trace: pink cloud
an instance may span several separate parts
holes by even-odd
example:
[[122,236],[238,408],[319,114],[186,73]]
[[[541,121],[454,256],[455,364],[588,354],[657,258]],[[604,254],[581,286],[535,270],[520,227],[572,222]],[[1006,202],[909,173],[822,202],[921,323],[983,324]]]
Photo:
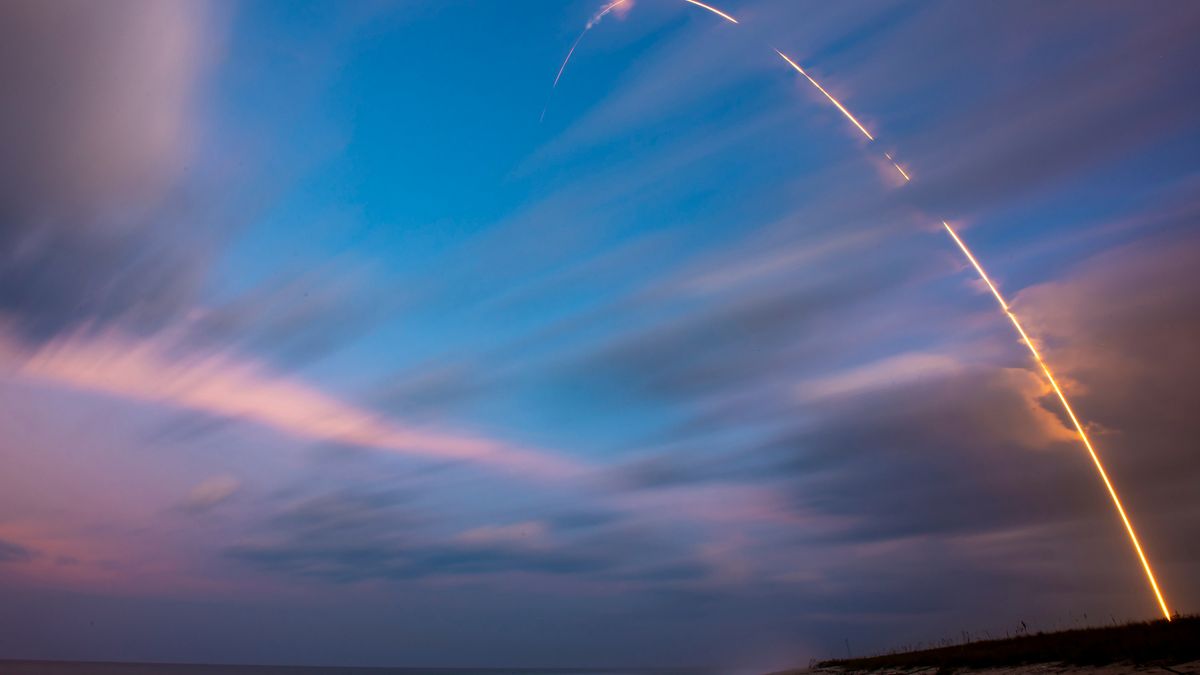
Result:
[[541,478],[563,478],[579,472],[580,467],[567,460],[475,435],[407,426],[332,395],[300,379],[276,374],[260,362],[226,351],[195,352],[186,350],[165,334],[135,340],[112,330],[90,335],[79,332],[63,336],[29,352],[0,337],[0,358],[14,366],[18,378],[53,383],[67,388],[100,393],[257,424],[300,439],[343,443],[431,460],[460,462],[507,470]]

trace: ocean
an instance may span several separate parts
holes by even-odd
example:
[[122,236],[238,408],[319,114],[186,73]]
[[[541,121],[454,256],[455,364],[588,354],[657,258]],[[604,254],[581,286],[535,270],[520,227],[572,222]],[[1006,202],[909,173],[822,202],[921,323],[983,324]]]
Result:
[[621,670],[589,669],[452,668],[393,668],[272,666],[85,662],[35,661],[0,661],[0,675],[717,675],[716,671],[685,669],[635,669]]

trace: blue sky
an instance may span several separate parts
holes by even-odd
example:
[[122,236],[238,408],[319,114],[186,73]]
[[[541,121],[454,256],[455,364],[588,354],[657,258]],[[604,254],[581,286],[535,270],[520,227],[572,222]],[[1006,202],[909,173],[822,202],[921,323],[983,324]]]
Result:
[[[940,227],[951,221],[982,257],[1062,379],[1123,491],[1174,608],[1195,610],[1200,465],[1193,449],[1197,237],[1197,11],[1181,2],[1150,11],[1122,3],[824,3],[729,0],[737,26],[684,1],[639,0],[607,15],[585,35],[556,89],[550,88],[565,52],[600,6],[585,2],[121,2],[8,5],[0,11],[7,110],[0,114],[0,356],[1,360],[0,566],[2,657],[383,665],[704,665],[771,669],[842,651],[847,637],[862,651],[978,631],[1154,616],[1155,606],[1085,454],[1025,349]],[[771,49],[793,56],[877,136],[872,144]],[[881,156],[886,151],[914,177],[906,184]]]

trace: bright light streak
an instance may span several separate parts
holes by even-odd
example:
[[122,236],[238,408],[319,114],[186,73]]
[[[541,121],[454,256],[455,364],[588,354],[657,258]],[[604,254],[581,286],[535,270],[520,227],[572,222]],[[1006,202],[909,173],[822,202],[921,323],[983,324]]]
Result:
[[[990,290],[1028,348],[1052,387],[1091,458],[1123,523],[1133,547],[1140,561],[1154,595],[1165,618],[1171,622],[1171,614],[1132,524],[1107,473],[1082,424],[1077,417],[1049,367],[1015,315],[972,253],[947,222],[943,221],[944,227],[967,258]],[[849,119],[871,140],[876,140],[849,111],[789,57],[776,49],[777,53],[792,67],[806,78],[817,88]],[[885,152],[885,156],[889,160],[906,181],[911,181],[910,177],[890,155]]]
[[558,71],[552,85],[552,89],[556,88],[559,81],[578,45],[586,32],[586,28],[585,31],[580,34],[572,45]]
[[889,160],[904,179],[907,182],[911,181],[911,177],[909,175],[893,158],[889,153],[885,153],[885,157]]
[[[566,68],[583,37],[606,15],[616,8],[630,1],[631,0],[615,0],[604,7],[589,20],[570,48],[559,69],[553,82],[551,89],[551,94],[555,90]],[[549,102],[546,102],[538,122],[544,121]]]
[[[1122,521],[1161,610],[1167,621],[1173,620],[1168,607],[1132,524],[1108,475],[1082,424],[1079,420],[1048,365],[1001,294],[967,246],[947,222],[943,221],[944,227],[985,283],[1029,350],[1056,394],[1093,462]],[[776,53],[796,71],[802,75],[817,89],[872,142],[876,139],[841,103],[792,59],[776,48]],[[602,17],[612,9],[627,0],[618,0],[606,7],[588,24],[572,46],[555,79],[555,87],[582,36]],[[697,0],[683,0],[711,12],[735,24],[739,22],[728,14]],[[888,152],[883,154],[907,183],[912,178]]]
[[732,23],[736,24],[740,23],[737,20],[728,14],[718,9],[697,0],[684,0],[684,1],[707,10],[715,14]]
[[1122,521],[1162,612],[1167,621],[1171,621],[1171,615],[1134,528],[1106,471],[1083,426],[1076,415],[1048,365],[1001,294],[967,246],[947,222],[942,221],[947,232],[970,262],[979,276],[987,286],[1019,334],[1056,394],[1090,456],[1103,482]]
[[777,54],[781,57],[794,69],[806,78],[815,87],[847,117],[868,139],[874,141],[874,137],[845,107],[795,62],[782,52],[776,49]]

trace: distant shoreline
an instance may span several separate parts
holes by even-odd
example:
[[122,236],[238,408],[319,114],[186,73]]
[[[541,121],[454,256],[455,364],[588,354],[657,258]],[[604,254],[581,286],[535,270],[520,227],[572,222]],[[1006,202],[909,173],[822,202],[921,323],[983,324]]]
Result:
[[506,667],[484,668],[438,667],[347,666],[251,665],[153,662],[89,661],[65,661],[18,659],[0,659],[0,675],[718,675],[715,671],[691,668],[532,668]]

